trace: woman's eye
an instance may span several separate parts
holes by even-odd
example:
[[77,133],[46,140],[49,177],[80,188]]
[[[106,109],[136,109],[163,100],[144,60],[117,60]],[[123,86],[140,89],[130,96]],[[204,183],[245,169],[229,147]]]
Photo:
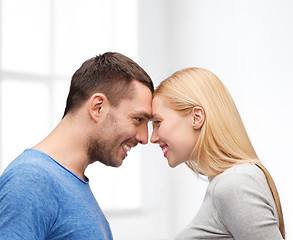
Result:
[[157,120],[155,120],[154,119],[153,124],[158,125],[159,125],[161,121]]

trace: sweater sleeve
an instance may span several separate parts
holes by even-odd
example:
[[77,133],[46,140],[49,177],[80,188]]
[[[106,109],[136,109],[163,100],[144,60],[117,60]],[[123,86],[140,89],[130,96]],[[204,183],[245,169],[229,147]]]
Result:
[[45,175],[34,169],[12,169],[1,176],[0,182],[1,186],[0,191],[0,240],[5,239],[32,239],[40,240],[45,239],[56,218],[57,214],[57,203],[54,197],[55,194],[52,190],[52,184]]
[[[233,236],[237,240],[249,240],[253,239],[264,240],[278,240],[282,239],[278,226],[278,222],[274,213],[274,205],[269,199],[268,194],[271,194],[268,188],[266,181],[260,182],[249,174],[233,172],[222,176],[216,184],[214,190],[214,197],[213,201],[219,217],[223,224]],[[264,182],[267,186],[261,186]]]

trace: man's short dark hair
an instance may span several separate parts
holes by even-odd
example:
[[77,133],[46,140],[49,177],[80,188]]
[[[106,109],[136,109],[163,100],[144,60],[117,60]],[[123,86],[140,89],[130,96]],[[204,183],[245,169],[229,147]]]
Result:
[[90,96],[96,92],[104,93],[107,97],[111,105],[116,106],[119,104],[120,100],[128,96],[132,89],[131,84],[134,79],[142,83],[148,87],[153,94],[154,90],[153,82],[147,73],[135,62],[129,58],[119,53],[107,52],[92,58],[84,62],[80,68],[76,71],[72,77],[70,89],[67,100],[64,115],[63,117],[69,112],[81,106]]

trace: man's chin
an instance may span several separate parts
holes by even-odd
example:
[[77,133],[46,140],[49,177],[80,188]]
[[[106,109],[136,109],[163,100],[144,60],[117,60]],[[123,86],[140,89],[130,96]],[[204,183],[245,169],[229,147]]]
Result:
[[105,163],[104,164],[111,167],[116,167],[117,168],[121,166],[122,164],[124,159],[119,159],[121,160],[116,159],[116,160],[109,161]]
[[119,163],[115,165],[112,166],[117,168],[121,166],[122,164],[122,162]]
[[91,164],[95,162],[99,162],[107,166],[114,167],[120,167],[122,165],[124,158],[120,160],[117,160],[119,159],[113,160],[113,159],[109,161],[110,160],[100,160],[102,159],[91,160],[90,159],[89,164]]

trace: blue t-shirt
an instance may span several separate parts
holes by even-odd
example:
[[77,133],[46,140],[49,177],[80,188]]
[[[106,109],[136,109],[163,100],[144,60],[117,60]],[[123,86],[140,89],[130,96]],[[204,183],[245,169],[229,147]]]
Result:
[[57,162],[43,152],[32,149],[26,149],[23,153],[10,164],[3,173],[0,178],[0,239],[10,239],[43,240],[60,239],[64,240],[68,239],[72,240],[76,239],[99,240],[113,240],[109,224],[94,197],[88,183],[80,178],[75,174],[62,166]]

